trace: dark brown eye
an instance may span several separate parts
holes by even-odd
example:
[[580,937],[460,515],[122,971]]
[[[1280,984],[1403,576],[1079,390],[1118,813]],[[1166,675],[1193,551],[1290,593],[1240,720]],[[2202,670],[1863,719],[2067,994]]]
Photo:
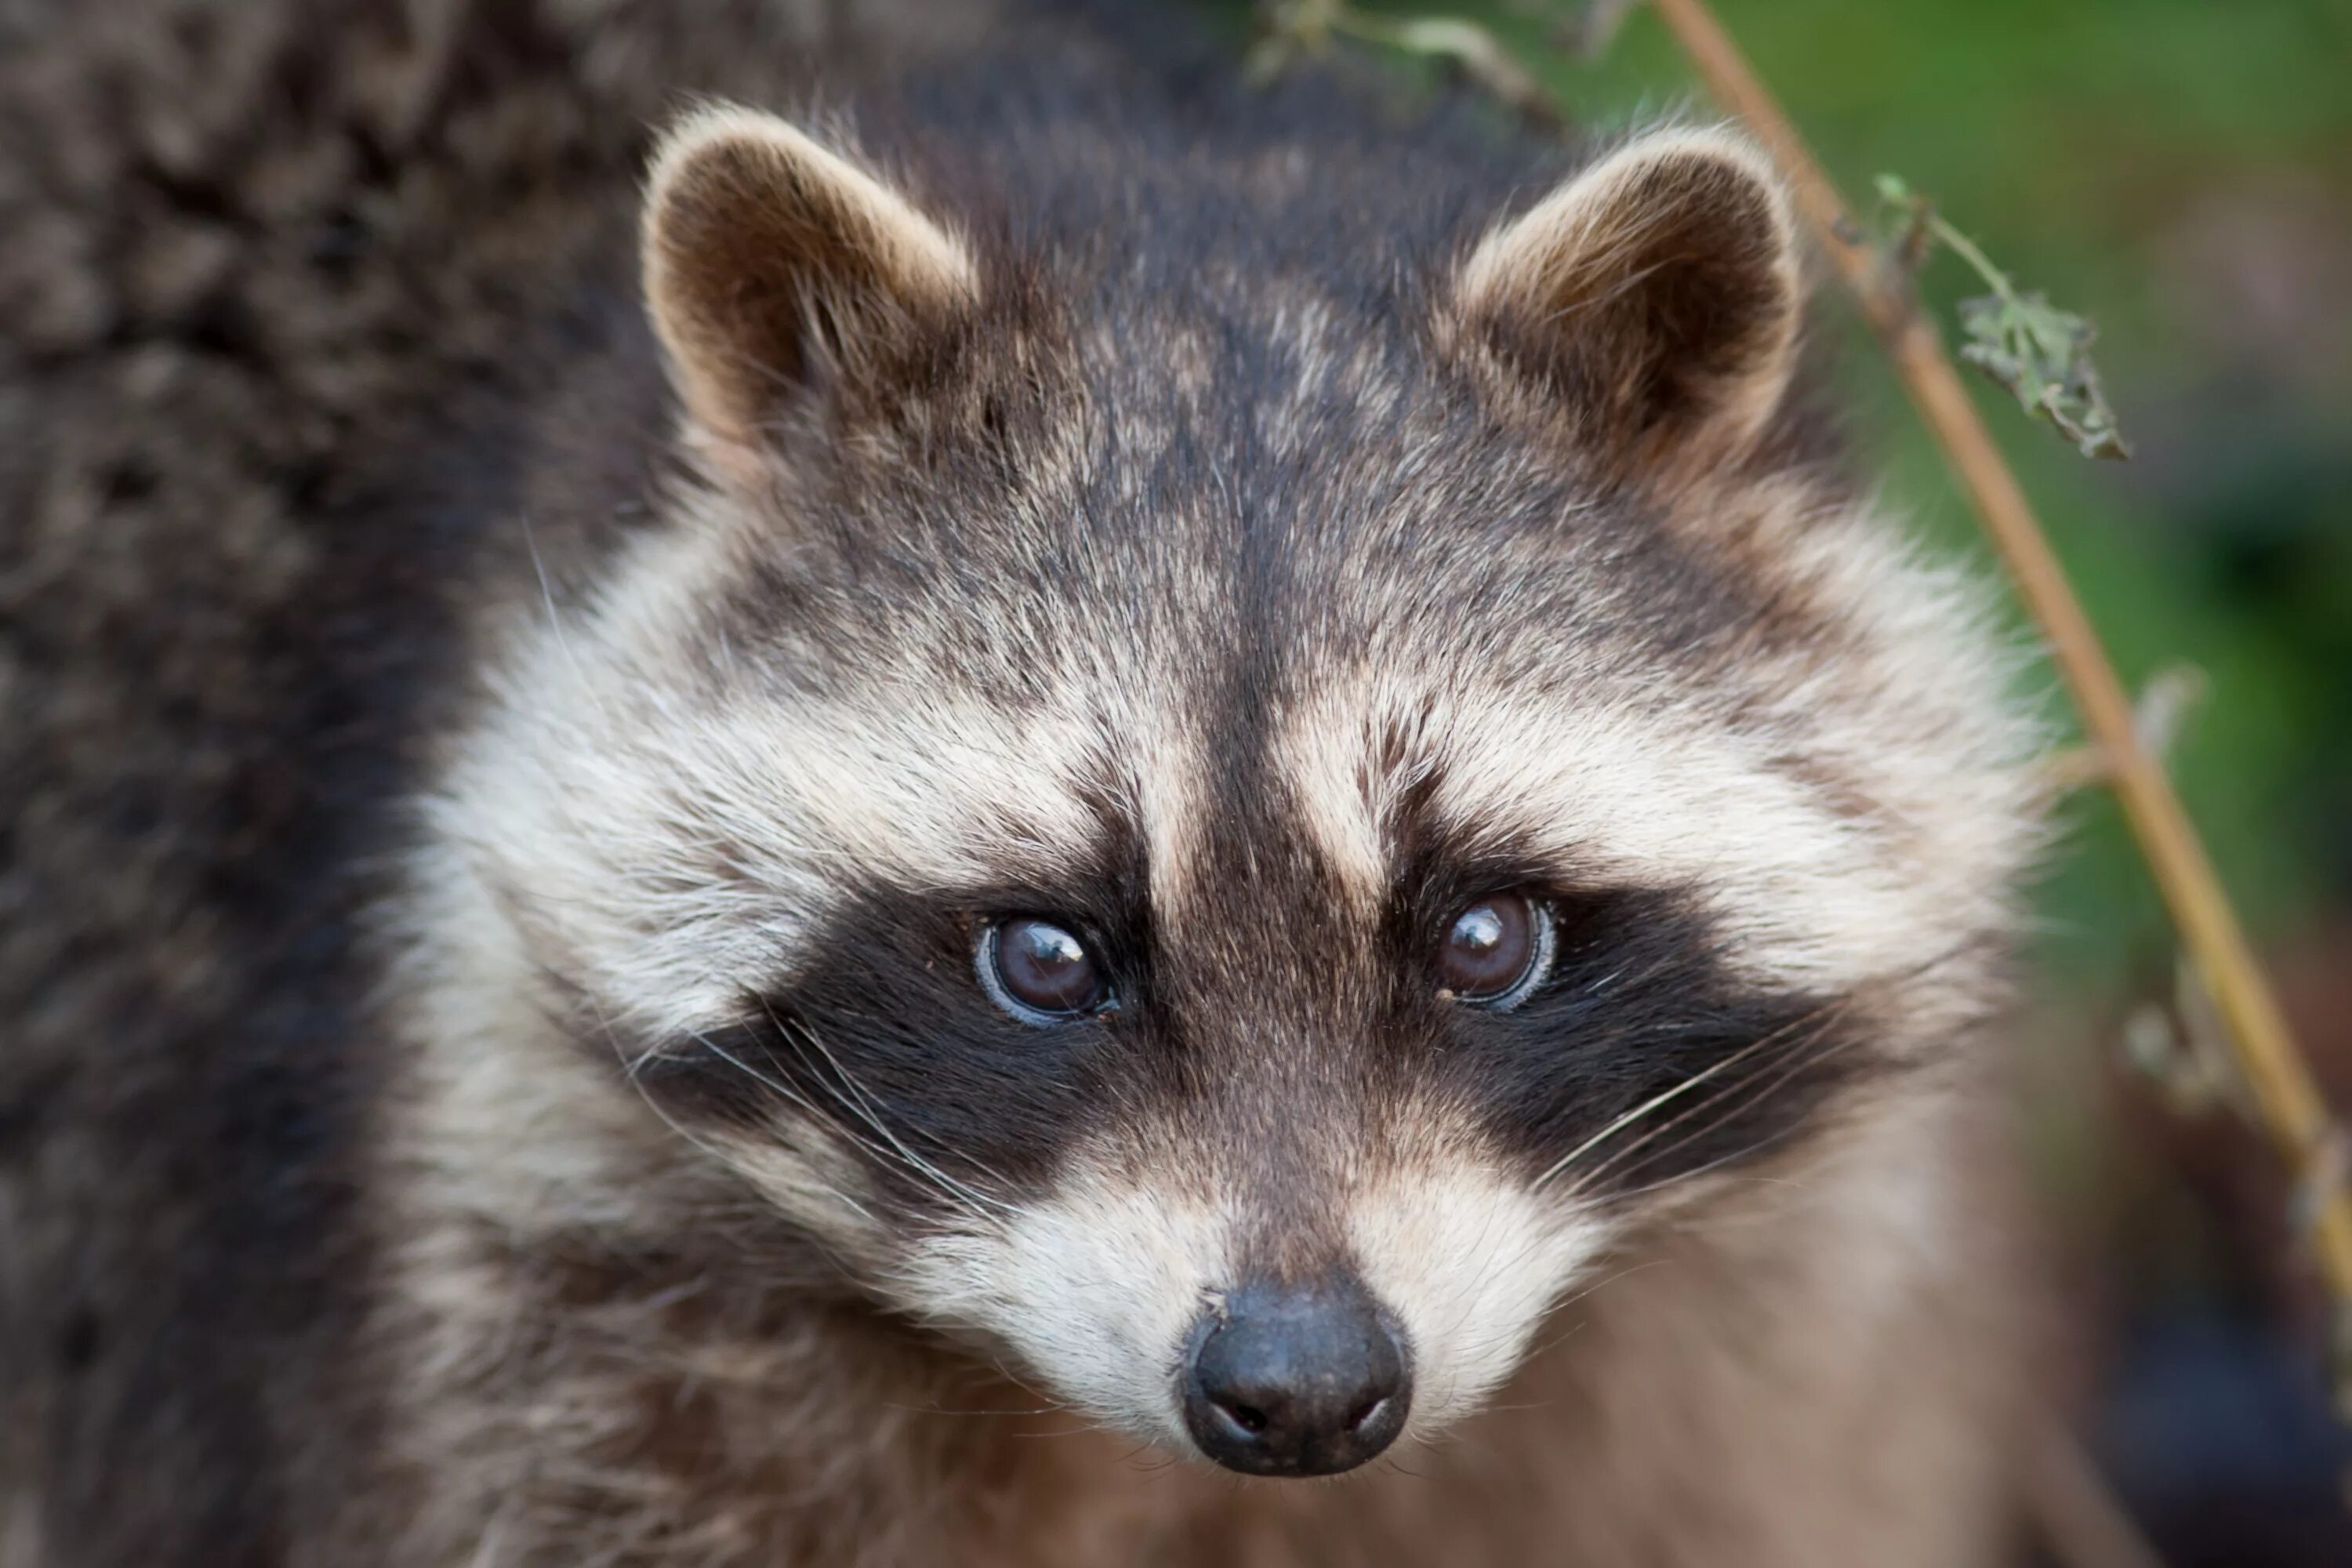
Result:
[[1438,963],[1440,984],[1455,999],[1495,1008],[1507,1008],[1525,999],[1543,979],[1552,959],[1552,925],[1548,908],[1518,893],[1490,894],[1456,915],[1440,946]]
[[1025,1022],[1045,1025],[1101,1010],[1108,1000],[1108,988],[1097,962],[1080,938],[1064,927],[1035,917],[1016,917],[993,923],[982,931],[975,956],[978,974],[983,987],[1003,1009]]

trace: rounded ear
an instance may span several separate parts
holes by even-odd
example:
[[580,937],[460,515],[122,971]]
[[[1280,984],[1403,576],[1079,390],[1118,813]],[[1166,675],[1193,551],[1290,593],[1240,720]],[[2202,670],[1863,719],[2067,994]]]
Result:
[[652,167],[642,222],[642,288],[689,418],[731,466],[752,462],[764,423],[779,401],[822,374],[854,375],[950,329],[977,300],[976,269],[964,244],[882,181],[773,115],[720,106],[692,113],[666,135]]
[[1609,462],[1621,468],[1719,460],[1746,447],[1777,407],[1791,373],[1801,307],[1795,233],[1785,193],[1763,155],[1738,136],[1722,131],[1675,130],[1634,140],[1569,180],[1525,214],[1487,233],[1463,266],[1455,281],[1454,310],[1511,369],[1564,405]]

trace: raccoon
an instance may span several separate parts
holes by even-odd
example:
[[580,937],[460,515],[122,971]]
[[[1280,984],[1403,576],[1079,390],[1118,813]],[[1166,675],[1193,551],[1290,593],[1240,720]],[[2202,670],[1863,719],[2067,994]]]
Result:
[[460,0],[27,3],[0,12],[0,497],[8,837],[0,887],[0,1563],[549,1564],[1991,1564],[2006,1553],[2022,1423],[2021,1299],[1992,1064],[2039,809],[2011,655],[1967,574],[1925,560],[1849,475],[1807,373],[1801,247],[1773,170],[1732,130],[1674,123],[1570,150],[1330,68],[1258,89],[1178,19],[1108,5]]

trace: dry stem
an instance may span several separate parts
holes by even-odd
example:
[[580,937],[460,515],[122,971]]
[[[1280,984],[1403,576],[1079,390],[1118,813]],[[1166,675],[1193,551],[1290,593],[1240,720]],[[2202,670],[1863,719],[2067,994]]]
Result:
[[2315,1189],[2310,1225],[2320,1268],[2342,1321],[2352,1316],[2352,1202],[2328,1160],[2332,1121],[2216,873],[2165,771],[2137,733],[2131,700],[2095,636],[2021,489],[1988,433],[1933,328],[1855,235],[1836,191],[1703,0],[1652,0],[1719,103],[1748,123],[1791,182],[1795,197],[1892,357],[1914,402],[1961,479],[2029,612],[2038,623],[2193,963],[2223,1020],[2263,1123],[2291,1168]]

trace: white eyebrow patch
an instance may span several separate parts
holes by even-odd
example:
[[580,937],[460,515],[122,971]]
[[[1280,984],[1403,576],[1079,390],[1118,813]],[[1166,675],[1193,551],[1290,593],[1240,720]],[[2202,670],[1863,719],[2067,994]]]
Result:
[[1655,699],[1636,706],[1595,683],[1570,697],[1452,689],[1441,701],[1407,689],[1402,675],[1331,683],[1288,716],[1276,749],[1309,829],[1353,896],[1370,903],[1387,896],[1397,869],[1397,814],[1409,791],[1426,785],[1425,807],[1464,851],[1505,844],[1554,860],[1563,874],[1601,884],[1686,890],[1715,915],[1730,964],[1760,981],[1808,987],[1850,984],[1916,960],[1918,931],[1939,921],[1937,886],[1895,859],[1865,826],[1836,813],[1769,756],[1773,742]]
[[862,700],[827,700],[781,689],[754,668],[709,664],[698,638],[729,562],[725,535],[686,530],[642,544],[615,590],[583,610],[534,612],[426,809],[436,839],[451,847],[434,874],[478,879],[477,901],[528,900],[511,912],[618,1024],[664,1036],[720,1023],[737,1007],[748,976],[772,984],[809,931],[863,879],[947,892],[1024,876],[1043,881],[1076,875],[1104,828],[1091,796],[1118,760],[1118,713],[1076,686],[1066,702],[1012,710],[940,683],[897,676]]

